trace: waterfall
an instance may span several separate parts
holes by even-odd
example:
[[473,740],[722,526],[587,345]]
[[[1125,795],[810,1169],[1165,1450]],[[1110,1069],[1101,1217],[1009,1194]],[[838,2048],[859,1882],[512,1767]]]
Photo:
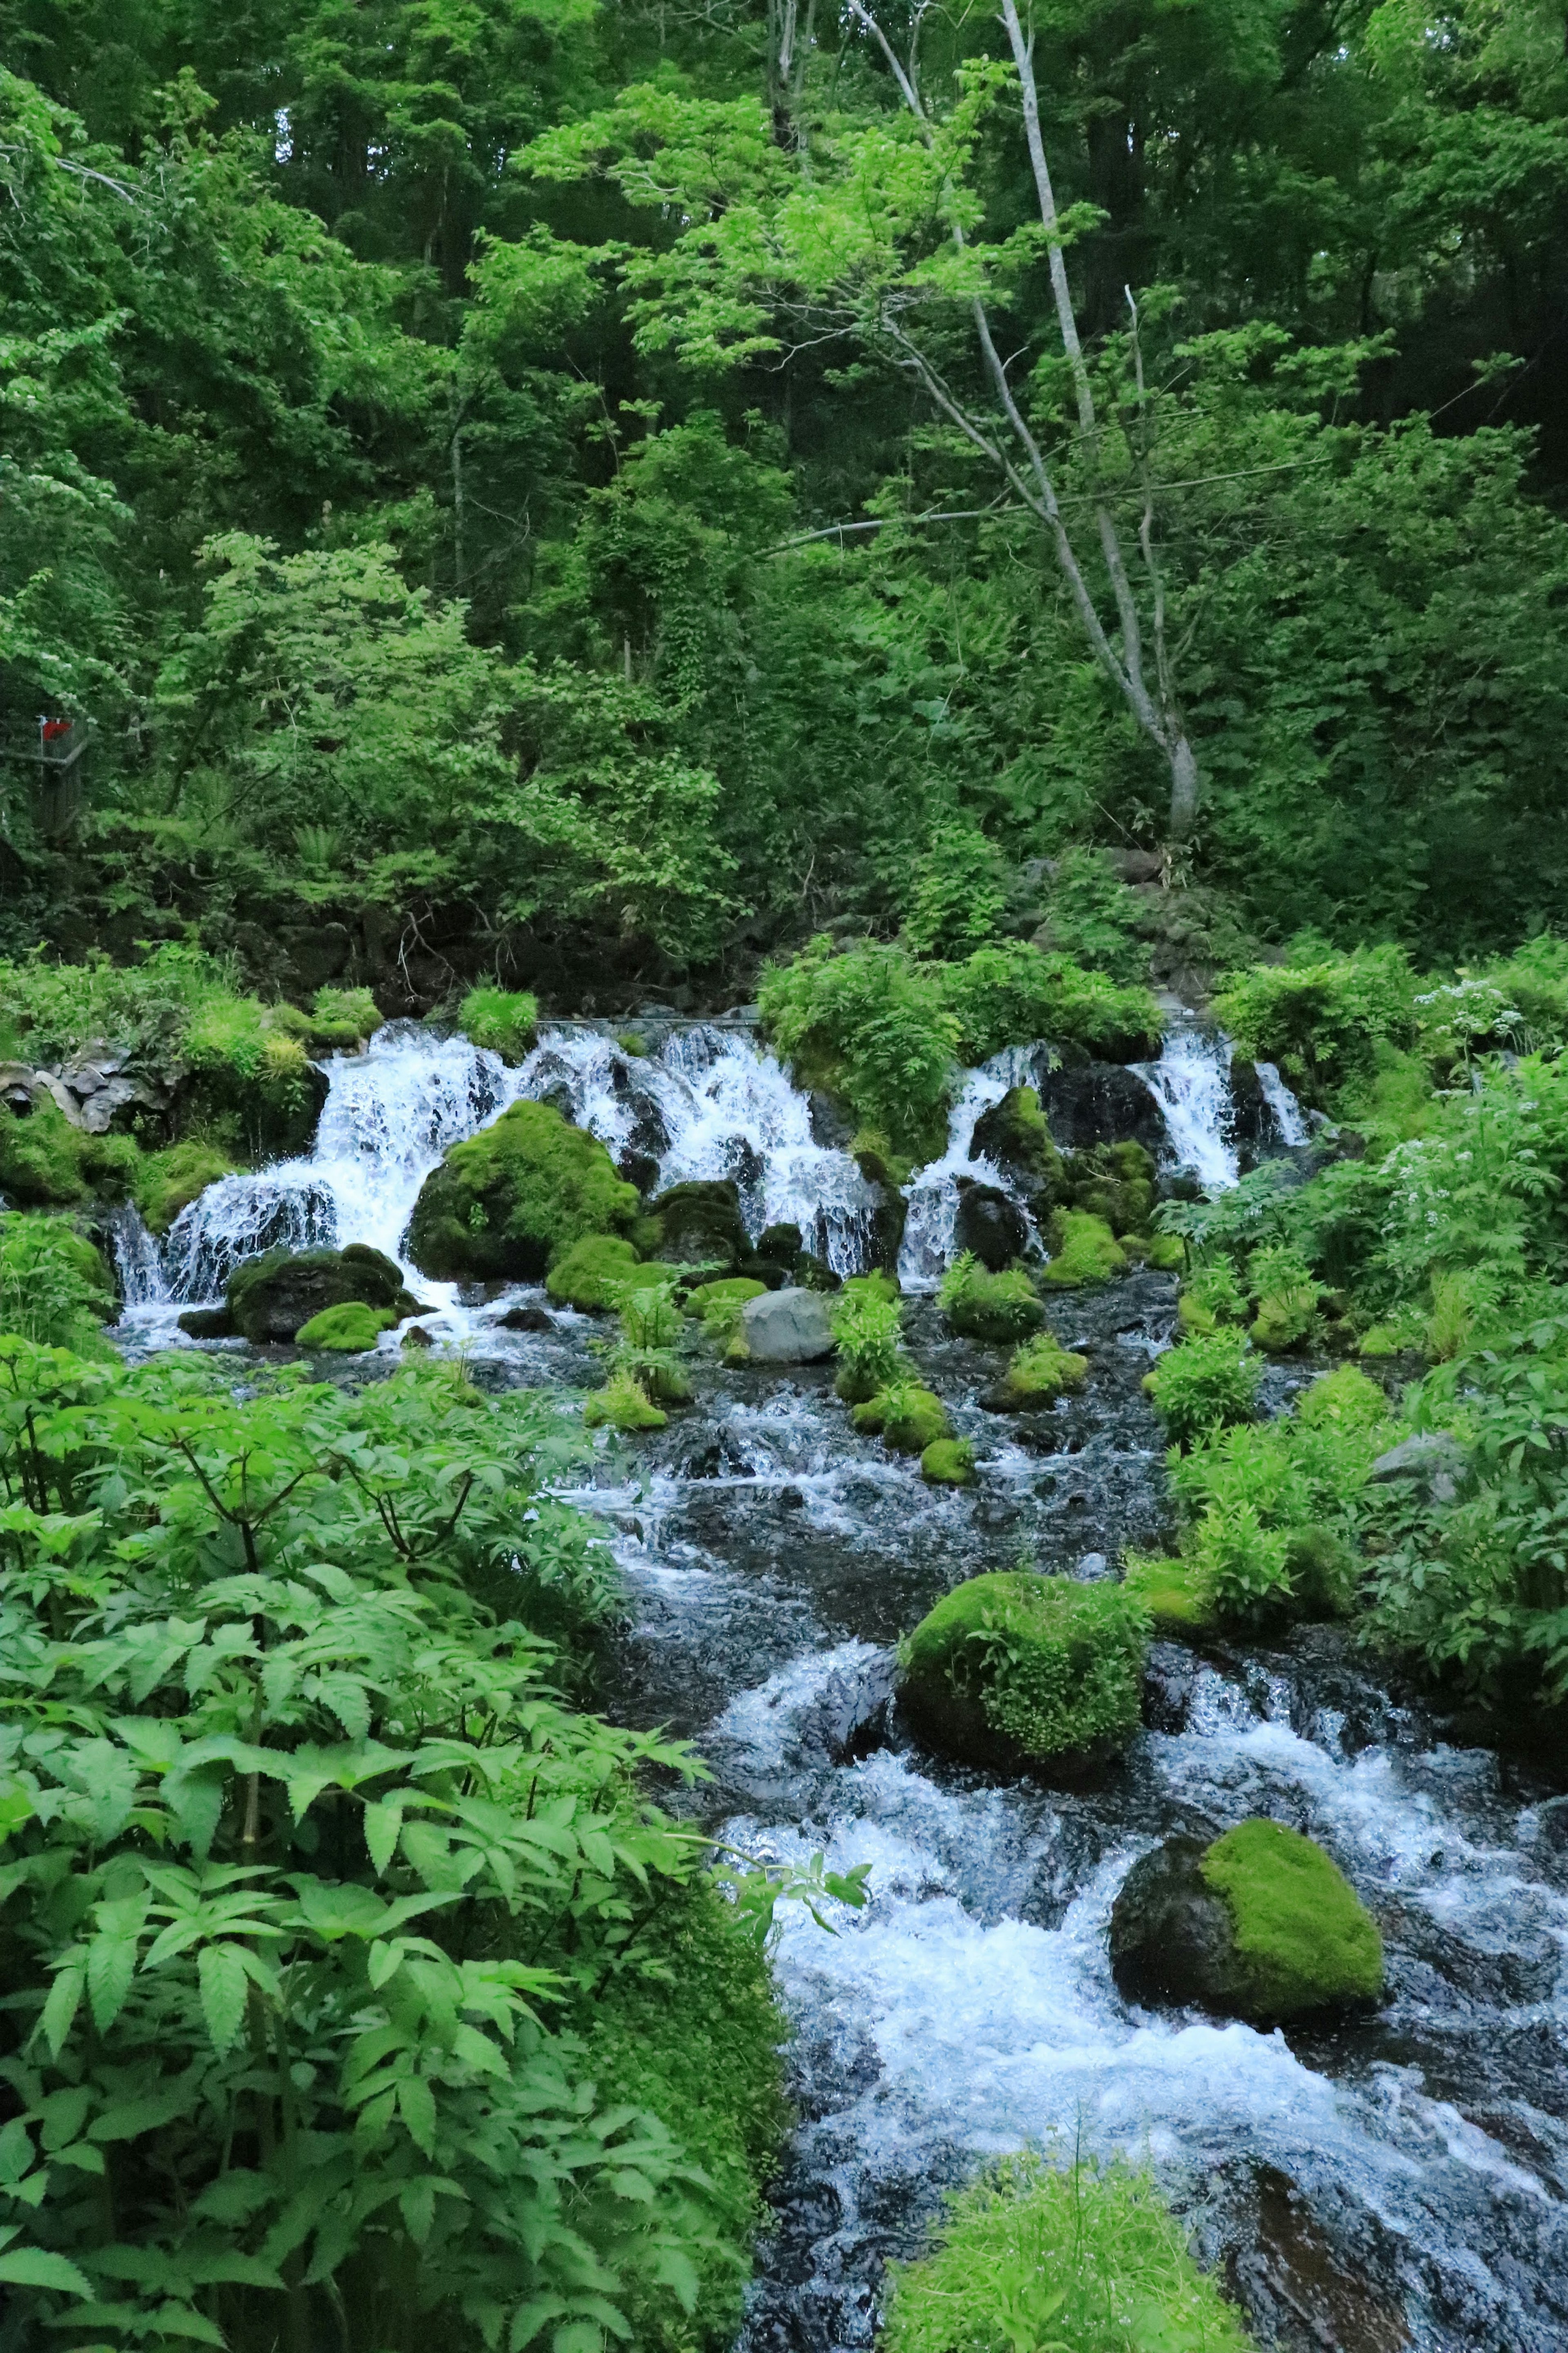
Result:
[[1279,1131],[1281,1142],[1290,1149],[1309,1142],[1307,1124],[1296,1097],[1286,1085],[1274,1063],[1258,1060],[1255,1067],[1262,1094]]
[[652,1165],[652,1183],[659,1189],[679,1182],[731,1178],[737,1185],[743,1219],[752,1240],[773,1223],[795,1223],[805,1244],[842,1274],[865,1266],[875,1197],[847,1150],[819,1142],[813,1134],[810,1101],[792,1085],[782,1065],[747,1034],[699,1024],[672,1031],[656,1053],[633,1056],[602,1031],[565,1028],[547,1030],[521,1072],[519,1092],[554,1103],[574,1122],[599,1137],[617,1157],[634,1152]]
[[107,1215],[106,1225],[119,1280],[123,1306],[127,1311],[166,1303],[168,1292],[157,1242],[133,1202],[116,1203]]
[[218,1180],[184,1211],[170,1232],[163,1255],[171,1293],[181,1302],[216,1298],[236,1265],[262,1250],[279,1246],[294,1250],[366,1243],[395,1258],[421,1185],[451,1145],[483,1126],[521,1092],[519,1073],[508,1070],[498,1056],[458,1038],[441,1039],[410,1023],[395,1023],[378,1031],[363,1055],[335,1059],[326,1066],[330,1088],[312,1154]]
[[1230,1081],[1230,1041],[1217,1033],[1206,1034],[1184,1024],[1169,1032],[1159,1061],[1132,1066],[1149,1087],[1164,1115],[1175,1163],[1192,1168],[1206,1193],[1228,1189],[1239,1180],[1239,1155],[1228,1134],[1233,1105]]
[[948,1146],[942,1157],[918,1170],[908,1190],[909,1208],[898,1267],[900,1283],[908,1291],[933,1289],[953,1254],[960,1178],[987,1185],[1017,1198],[1013,1182],[989,1160],[973,1155],[973,1139],[976,1122],[1013,1087],[1036,1083],[1042,1048],[1007,1048],[968,1074],[951,1116]]

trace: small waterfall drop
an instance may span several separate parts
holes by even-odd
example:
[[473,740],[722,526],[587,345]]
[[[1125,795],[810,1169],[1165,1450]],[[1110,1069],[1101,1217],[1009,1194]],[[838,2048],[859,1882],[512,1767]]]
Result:
[[499,1056],[458,1038],[440,1039],[410,1023],[395,1023],[378,1032],[363,1053],[328,1063],[329,1092],[312,1154],[221,1179],[182,1213],[169,1234],[163,1256],[170,1293],[182,1303],[216,1298],[236,1265],[262,1250],[280,1246],[294,1250],[366,1243],[395,1258],[421,1185],[452,1144],[476,1132],[517,1096],[521,1074],[508,1070]]
[[975,1124],[1012,1087],[1035,1083],[1043,1049],[1006,1048],[981,1067],[968,1072],[951,1116],[948,1146],[942,1157],[918,1170],[908,1190],[908,1213],[898,1266],[899,1282],[909,1292],[934,1289],[953,1254],[960,1178],[987,1185],[1017,1198],[1012,1181],[988,1159],[973,1156],[973,1142]]
[[673,1030],[656,1054],[633,1055],[597,1029],[565,1028],[548,1029],[520,1074],[519,1093],[556,1103],[569,1118],[600,1138],[617,1157],[633,1151],[656,1163],[658,1188],[690,1180],[734,1179],[752,1240],[773,1223],[798,1225],[805,1243],[843,1275],[865,1266],[875,1197],[847,1152],[813,1136],[810,1100],[793,1086],[782,1065],[747,1033],[700,1024]]
[[1206,1194],[1234,1187],[1239,1177],[1239,1155],[1228,1134],[1233,1108],[1230,1077],[1230,1041],[1218,1033],[1205,1033],[1184,1024],[1168,1033],[1159,1061],[1132,1065],[1152,1092],[1164,1116],[1175,1161],[1193,1169]]
[[126,1311],[160,1305],[167,1302],[168,1292],[158,1244],[133,1202],[116,1203],[105,1221]]
[[1298,1100],[1285,1083],[1274,1063],[1258,1060],[1255,1067],[1261,1091],[1285,1146],[1294,1148],[1309,1142],[1309,1130]]

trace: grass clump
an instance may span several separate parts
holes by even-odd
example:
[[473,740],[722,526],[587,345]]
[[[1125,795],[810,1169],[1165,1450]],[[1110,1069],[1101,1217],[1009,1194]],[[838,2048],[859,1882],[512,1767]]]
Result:
[[1169,2353],[1244,2353],[1252,2342],[1238,2316],[1193,2262],[1183,2230],[1161,2199],[1151,2174],[1117,2160],[1102,2168],[1089,2159],[1059,2168],[1029,2152],[1005,2159],[949,2201],[931,2252],[913,2263],[892,2265],[882,2353],[1134,2353],[1134,2348],[1169,2348]]
[[1040,1330],[1046,1314],[1029,1276],[1022,1268],[1015,1267],[999,1273],[989,1273],[971,1252],[959,1254],[944,1273],[936,1297],[951,1329],[961,1335],[993,1344],[1016,1343]]
[[474,1046],[498,1052],[510,1066],[521,1065],[533,1047],[537,1034],[538,999],[530,992],[506,992],[495,987],[477,987],[467,993],[458,1011],[458,1027]]
[[1136,1596],[1114,1582],[1086,1584],[1020,1571],[990,1573],[965,1582],[936,1606],[900,1646],[900,1703],[921,1736],[944,1753],[986,1765],[1041,1765],[1093,1758],[1123,1746],[1141,1721],[1142,1680],[1149,1633],[1149,1617]]
[[1053,1219],[1050,1231],[1051,1257],[1040,1278],[1050,1288],[1068,1288],[1109,1280],[1126,1271],[1129,1260],[1108,1222],[1088,1210],[1059,1210]]
[[624,1435],[667,1426],[668,1415],[655,1405],[641,1384],[630,1371],[616,1367],[602,1388],[590,1394],[584,1402],[584,1421],[591,1429],[607,1425]]
[[364,1353],[374,1349],[382,1332],[394,1326],[399,1319],[395,1309],[373,1307],[356,1300],[326,1308],[301,1325],[295,1335],[295,1345],[304,1349],[349,1353]]
[[551,1268],[545,1281],[548,1294],[555,1303],[588,1312],[608,1311],[616,1306],[626,1282],[639,1263],[637,1253],[631,1242],[620,1236],[595,1234],[580,1238]]
[[149,1229],[158,1236],[165,1234],[182,1212],[212,1184],[237,1171],[237,1162],[216,1144],[196,1140],[189,1140],[142,1156],[132,1176],[132,1193]]
[[940,1398],[911,1378],[900,1378],[889,1384],[873,1398],[855,1408],[851,1418],[856,1429],[864,1434],[880,1435],[892,1450],[904,1454],[923,1454],[931,1445],[952,1435],[946,1411]]
[[989,1409],[1009,1411],[1043,1410],[1063,1396],[1076,1393],[1083,1388],[1089,1373],[1089,1361],[1084,1356],[1066,1350],[1052,1332],[1046,1330],[1016,1347],[1002,1382],[985,1394],[984,1402]]
[[514,1103],[489,1127],[453,1147],[423,1186],[411,1219],[407,1248],[421,1271],[437,1280],[487,1279],[536,1281],[584,1236],[626,1232],[641,1212],[637,1189],[617,1176],[606,1147],[545,1103],[524,1101]]
[[1283,2020],[1348,2000],[1375,2000],[1383,1991],[1384,1957],[1378,1926],[1331,1859],[1313,1841],[1282,1824],[1258,1817],[1240,1823],[1208,1848],[1199,1867],[1205,1883],[1225,1899],[1234,1925],[1236,1948],[1248,1977],[1257,2010]]
[[935,1440],[923,1450],[921,1458],[921,1472],[927,1482],[935,1485],[963,1486],[972,1484],[974,1477],[974,1450],[968,1440],[949,1438]]
[[1225,1331],[1205,1338],[1194,1338],[1164,1353],[1143,1383],[1170,1439],[1176,1445],[1188,1448],[1211,1430],[1250,1419],[1256,1410],[1264,1366],[1241,1334]]

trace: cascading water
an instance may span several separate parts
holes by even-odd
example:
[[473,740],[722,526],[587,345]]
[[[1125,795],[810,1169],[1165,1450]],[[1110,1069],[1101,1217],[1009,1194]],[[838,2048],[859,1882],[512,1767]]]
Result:
[[635,1057],[602,1033],[587,1028],[548,1030],[521,1072],[520,1092],[551,1100],[618,1155],[638,1151],[657,1165],[657,1185],[729,1178],[737,1183],[743,1217],[752,1240],[773,1223],[797,1224],[805,1244],[842,1274],[858,1271],[865,1263],[874,1197],[847,1151],[818,1142],[813,1134],[810,1103],[792,1086],[782,1066],[747,1034],[708,1024],[675,1029],[656,1053]]
[[1227,1134],[1232,1108],[1229,1041],[1183,1024],[1169,1031],[1160,1060],[1133,1066],[1153,1094],[1164,1117],[1175,1161],[1194,1171],[1206,1193],[1227,1189],[1239,1180],[1239,1156]]
[[1298,1101],[1282,1079],[1276,1066],[1269,1062],[1259,1060],[1255,1065],[1257,1076],[1266,1103],[1279,1130],[1281,1142],[1290,1149],[1309,1142],[1308,1127]]
[[901,1286],[913,1292],[933,1289],[952,1256],[961,1179],[984,1184],[1016,1196],[1010,1178],[984,1156],[973,1155],[973,1131],[980,1118],[1013,1087],[1036,1083],[1043,1049],[1006,1049],[967,1075],[950,1118],[948,1146],[942,1157],[918,1170],[908,1190],[908,1212],[897,1271]]

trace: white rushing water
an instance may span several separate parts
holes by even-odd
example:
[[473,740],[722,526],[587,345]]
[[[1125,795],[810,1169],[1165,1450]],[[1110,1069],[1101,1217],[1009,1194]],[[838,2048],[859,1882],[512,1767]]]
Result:
[[1239,1158],[1229,1133],[1233,1106],[1230,1081],[1231,1050],[1228,1039],[1183,1024],[1168,1033],[1160,1060],[1132,1066],[1148,1085],[1163,1113],[1175,1162],[1194,1170],[1206,1193],[1228,1189],[1239,1180]]
[[1281,1141],[1288,1147],[1297,1147],[1310,1141],[1307,1124],[1298,1101],[1273,1063],[1260,1060],[1255,1064],[1256,1073],[1266,1102],[1279,1129]]
[[954,1253],[954,1233],[961,1178],[994,1187],[1016,1198],[1016,1187],[1001,1169],[973,1149],[973,1132],[978,1120],[1013,1087],[1036,1083],[1040,1048],[1005,1049],[982,1066],[968,1072],[950,1118],[948,1146],[942,1157],[918,1170],[908,1190],[909,1208],[898,1266],[899,1282],[905,1289],[917,1292],[933,1289]]

